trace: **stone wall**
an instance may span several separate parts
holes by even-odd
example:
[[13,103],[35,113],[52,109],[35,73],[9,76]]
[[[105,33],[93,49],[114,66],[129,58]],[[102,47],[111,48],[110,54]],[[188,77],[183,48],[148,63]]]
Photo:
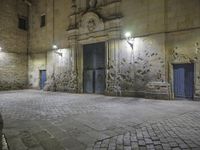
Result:
[[[55,68],[59,67],[59,62],[56,66],[51,63],[57,60],[58,59],[50,56],[53,54],[52,46],[55,44],[59,46],[59,48],[67,48],[68,43],[66,39],[66,30],[68,26],[68,18],[70,9],[69,0],[34,0],[31,7],[30,14],[30,23],[31,21],[30,28],[30,43],[29,70],[29,87],[39,89],[39,84],[40,80],[39,71],[42,70],[47,70],[47,78],[49,82],[53,83],[50,81],[53,73],[53,66],[55,66]],[[46,16],[46,24],[44,27],[40,27],[40,16],[45,14]],[[51,85],[50,88],[48,85],[47,89],[51,89]],[[55,73],[59,74],[56,69]],[[64,61],[64,59],[66,57],[62,57]],[[52,55],[54,56],[56,57],[56,55]]]
[[27,86],[27,35],[28,37],[27,31],[22,30],[18,28],[18,16],[23,16],[27,17],[27,15],[28,7],[20,0],[0,0],[0,46],[2,49],[2,51],[0,51],[0,90],[19,89],[26,88]]
[[[106,94],[111,95],[138,96],[141,97],[167,99],[173,98],[173,88],[172,69],[173,63],[195,63],[195,98],[199,99],[200,92],[199,69],[199,51],[200,5],[200,0],[151,0],[112,0],[96,1],[89,3],[85,0],[78,0],[74,1],[66,0],[49,0],[43,1],[35,0],[32,7],[31,16],[32,23],[30,33],[31,31],[30,49],[31,53],[30,57],[29,82],[32,85],[38,86],[39,77],[33,73],[37,73],[41,65],[47,69],[47,79],[46,90],[53,90],[73,92],[83,92],[83,45],[88,44],[102,42],[106,42]],[[46,14],[47,20],[46,26],[41,29],[39,25],[40,21],[39,19],[42,14]],[[125,40],[124,33],[130,31],[134,37],[132,45]],[[52,44],[56,44],[60,48],[57,50],[52,50]],[[37,57],[31,57],[41,52],[46,53]],[[43,63],[36,63],[38,61]],[[46,68],[44,66],[46,61]]]
[[18,89],[22,89],[27,87],[27,56],[28,55],[24,54],[8,53],[0,52],[0,72],[1,70],[0,77],[0,89],[3,90]]
[[0,150],[2,149],[2,134],[3,126],[3,122],[1,114],[0,115]]
[[40,70],[46,70],[46,53],[32,53],[34,54],[29,54],[28,64],[29,68],[28,67],[29,71],[28,69],[29,86],[30,88],[39,89],[40,89]]
[[59,49],[59,50],[51,52],[48,53],[47,62],[48,62],[47,69],[47,82],[45,88],[45,90],[56,91],[75,92],[77,92],[77,73],[74,66],[75,58],[74,59],[74,54],[71,49]]
[[195,72],[195,83],[194,87],[195,91],[194,95],[195,99],[200,100],[200,35],[200,29],[195,29],[193,30],[178,32],[171,33],[166,35],[166,49],[168,53],[168,62],[169,78],[169,82],[171,85],[172,93],[173,95],[173,64],[179,64],[190,63],[194,63],[195,69],[194,68]]
[[[30,52],[32,53],[36,53],[47,52],[52,50],[52,45],[55,44],[59,46],[59,48],[66,48],[68,43],[67,44],[66,37],[66,31],[69,23],[68,19],[70,8],[70,0],[42,0],[34,0],[31,7],[30,14]],[[44,27],[40,27],[40,19],[41,15],[46,15],[46,24]]]

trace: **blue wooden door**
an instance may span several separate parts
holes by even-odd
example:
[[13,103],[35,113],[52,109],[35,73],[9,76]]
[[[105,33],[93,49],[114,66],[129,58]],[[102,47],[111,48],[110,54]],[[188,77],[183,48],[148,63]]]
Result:
[[175,97],[180,98],[185,98],[192,99],[194,94],[194,64],[177,64],[179,65],[174,65],[174,91]]
[[46,70],[40,70],[40,89],[43,89],[45,85],[46,79]]

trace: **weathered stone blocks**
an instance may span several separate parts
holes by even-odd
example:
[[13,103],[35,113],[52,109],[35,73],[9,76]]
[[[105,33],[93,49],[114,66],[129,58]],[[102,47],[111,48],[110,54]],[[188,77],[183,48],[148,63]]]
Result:
[[2,149],[2,132],[3,126],[3,122],[1,114],[0,115],[0,150]]

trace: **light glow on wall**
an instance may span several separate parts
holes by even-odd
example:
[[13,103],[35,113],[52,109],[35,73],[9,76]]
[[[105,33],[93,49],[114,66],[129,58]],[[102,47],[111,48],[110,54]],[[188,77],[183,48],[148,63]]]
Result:
[[54,44],[52,47],[54,49],[58,49],[58,46]]
[[132,49],[133,49],[134,43],[134,38],[132,36],[131,32],[126,32],[124,35],[126,38],[127,43],[129,44]]
[[131,38],[132,35],[131,32],[127,32],[126,31],[125,36],[127,39]]
[[0,53],[2,51],[2,47],[0,47]]

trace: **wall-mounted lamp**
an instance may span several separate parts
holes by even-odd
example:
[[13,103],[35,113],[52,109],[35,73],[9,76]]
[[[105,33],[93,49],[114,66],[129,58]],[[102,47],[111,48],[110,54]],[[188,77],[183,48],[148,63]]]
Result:
[[54,51],[55,50],[58,49],[58,46],[54,44],[52,47]]
[[131,32],[127,32],[126,31],[125,36],[127,42],[131,47],[133,50],[134,42],[134,38],[132,36]]
[[52,47],[54,51],[54,53],[55,53],[61,56],[62,58],[62,52],[59,52],[58,46],[57,45],[53,45]]

